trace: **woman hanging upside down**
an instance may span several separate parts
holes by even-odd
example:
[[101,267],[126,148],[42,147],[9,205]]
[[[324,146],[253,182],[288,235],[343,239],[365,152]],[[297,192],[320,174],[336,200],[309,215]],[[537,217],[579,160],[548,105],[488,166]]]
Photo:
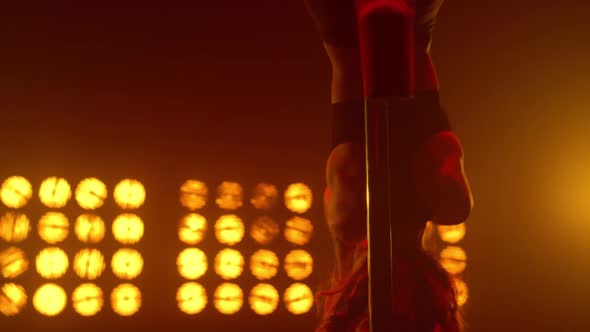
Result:
[[364,100],[384,98],[413,98],[412,117],[400,117],[401,126],[412,129],[407,140],[411,154],[409,177],[416,195],[415,200],[421,211],[394,239],[396,248],[393,252],[393,308],[392,319],[397,331],[435,332],[461,332],[462,324],[451,279],[434,258],[422,248],[422,237],[427,220],[446,225],[458,224],[467,220],[473,205],[472,195],[463,168],[463,151],[459,140],[452,130],[447,117],[439,102],[439,84],[430,53],[433,27],[443,0],[305,0],[306,5],[319,31],[332,66],[331,100],[332,104],[332,148],[326,167],[325,211],[335,250],[336,260],[329,290],[321,293],[324,298],[321,321],[316,332],[368,331],[368,297],[365,163]]

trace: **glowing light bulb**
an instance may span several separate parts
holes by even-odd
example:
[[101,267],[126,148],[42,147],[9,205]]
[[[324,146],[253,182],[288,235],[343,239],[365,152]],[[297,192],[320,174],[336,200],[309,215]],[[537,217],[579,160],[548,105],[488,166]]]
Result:
[[179,227],[179,239],[183,242],[189,245],[194,245],[200,243],[204,239],[207,229],[207,223],[205,218],[199,214],[191,213],[181,219]]
[[206,184],[200,181],[194,180],[188,180],[180,187],[180,201],[182,206],[186,208],[190,211],[194,211],[202,208],[206,206],[208,197],[208,188]]
[[144,187],[142,183],[137,180],[133,179],[124,179],[117,184],[114,190],[114,198],[119,207],[129,210],[130,209],[137,209],[143,205],[146,197],[146,192]]
[[79,277],[83,279],[94,280],[101,276],[105,268],[105,261],[104,257],[100,251],[96,249],[85,248],[79,251],[76,255],[74,259],[74,271]]
[[293,212],[298,213],[304,213],[309,210],[311,206],[313,198],[312,192],[310,188],[306,185],[302,183],[296,183],[288,186],[284,194],[284,199],[286,207]]
[[121,284],[114,289],[111,294],[111,305],[114,312],[122,316],[129,316],[133,315],[138,312],[140,308],[142,303],[142,299],[141,292],[137,287],[131,284]]
[[279,226],[275,220],[267,216],[263,216],[256,219],[253,224],[250,230],[250,236],[258,243],[262,245],[268,244],[275,239],[279,232]]
[[25,290],[22,286],[12,283],[8,283],[3,285],[0,289],[0,313],[6,316],[13,316],[18,314],[22,311],[25,306],[27,302],[27,296]]
[[44,180],[41,184],[39,191],[39,197],[42,203],[46,206],[50,208],[63,208],[67,203],[70,199],[72,195],[71,188],[68,182],[63,178],[51,177]]
[[289,277],[295,280],[302,280],[308,277],[312,273],[313,269],[313,260],[311,255],[307,251],[298,249],[289,252],[285,258],[284,267],[286,272]]
[[26,178],[19,176],[13,176],[6,179],[2,184],[0,188],[0,200],[8,207],[14,209],[18,209],[26,206],[32,197],[33,193],[31,184]]
[[215,290],[214,297],[214,304],[216,308],[220,313],[228,315],[234,314],[238,312],[241,308],[243,304],[243,292],[239,286],[235,284],[229,283],[223,283]]
[[192,315],[200,313],[206,306],[207,302],[207,295],[204,287],[197,283],[193,282],[189,282],[184,284],[178,289],[176,297],[179,309],[183,312],[187,314]]
[[260,315],[267,315],[273,313],[276,309],[278,304],[279,298],[278,292],[275,287],[269,284],[261,283],[252,288],[249,298],[249,302],[250,306],[254,312]]
[[278,199],[278,191],[277,187],[271,184],[265,183],[260,183],[256,185],[253,194],[253,196],[250,201],[253,206],[258,209],[267,211],[270,210],[276,206]]
[[194,280],[199,278],[205,274],[208,267],[207,258],[204,252],[199,249],[195,248],[187,248],[180,253],[177,258],[177,267],[180,275],[185,278],[190,280]]
[[140,241],[144,234],[144,226],[143,222],[139,216],[132,214],[127,213],[118,216],[113,223],[112,227],[112,231],[114,236],[116,240],[123,244],[134,244]]
[[10,247],[0,252],[0,270],[3,277],[9,279],[17,278],[28,270],[29,262],[23,250],[15,247]]
[[231,249],[224,249],[217,254],[215,258],[215,270],[217,274],[226,280],[234,279],[240,276],[243,270],[244,260],[243,256],[239,251]]
[[99,208],[103,206],[108,194],[106,185],[101,181],[95,178],[88,178],[81,181],[78,185],[75,192],[75,198],[81,208],[88,210],[93,210]]
[[300,315],[309,312],[313,305],[313,294],[310,288],[302,283],[296,283],[287,288],[284,294],[283,300],[286,306],[287,310],[293,314]]
[[113,272],[118,278],[123,279],[129,280],[134,279],[140,275],[143,269],[143,259],[140,253],[136,250],[127,248],[123,248],[118,250],[112,257],[111,265]]
[[220,184],[218,188],[218,197],[216,200],[217,205],[222,209],[229,210],[235,210],[239,208],[243,205],[243,190],[240,184],[235,182],[231,182],[225,181]]
[[44,249],[40,251],[36,258],[36,267],[37,271],[43,278],[50,279],[56,279],[62,277],[66,272],[69,265],[68,255],[62,249],[55,247],[50,247]]
[[218,241],[223,244],[229,245],[233,245],[240,242],[243,238],[245,232],[243,223],[240,218],[235,215],[224,215],[217,220],[215,224],[215,234]]
[[50,283],[42,286],[36,291],[33,297],[33,304],[36,310],[43,315],[48,316],[55,316],[61,313],[65,308],[67,301],[67,296],[65,291],[59,286],[55,284]]
[[310,240],[313,233],[314,228],[312,222],[308,219],[300,217],[294,217],[287,220],[286,225],[284,232],[284,235],[287,240],[288,241],[296,245],[303,245],[307,244]]
[[466,231],[466,227],[465,222],[457,225],[438,225],[437,227],[440,238],[445,242],[452,244],[458,243],[465,237]]
[[8,212],[0,218],[0,239],[1,239],[7,242],[12,242],[16,243],[21,242],[27,238],[30,231],[31,227],[29,219],[25,214],[13,212]]
[[41,238],[45,241],[50,244],[55,244],[64,241],[67,237],[69,233],[69,221],[67,217],[62,213],[56,212],[48,212],[42,216],[38,224],[38,233]]
[[253,276],[254,276],[259,280],[267,280],[272,278],[278,273],[279,260],[277,256],[273,251],[266,250],[261,249],[256,251],[252,256],[250,260],[250,270]]
[[104,302],[102,290],[94,284],[90,283],[86,283],[77,287],[74,291],[72,295],[72,300],[73,306],[76,312],[81,315],[87,317],[96,315],[97,313],[101,311]]
[[91,214],[83,214],[77,218],[75,225],[75,232],[79,240],[84,243],[89,243],[93,244],[101,242],[104,238],[106,230],[104,221],[99,216]]

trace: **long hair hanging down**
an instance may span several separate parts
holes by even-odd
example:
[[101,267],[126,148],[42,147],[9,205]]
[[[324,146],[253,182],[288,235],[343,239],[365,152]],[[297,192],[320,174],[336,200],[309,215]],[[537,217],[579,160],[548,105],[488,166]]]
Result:
[[[454,284],[450,276],[430,253],[424,250],[396,255],[393,260],[393,292],[392,299],[393,303],[392,324],[398,331],[419,332],[461,332],[464,325],[457,302]],[[324,303],[321,315],[321,322],[316,332],[362,332],[369,331],[368,310],[368,281],[366,240],[357,247],[354,259],[354,266],[349,273],[338,281],[333,278],[328,290],[318,293],[320,304]]]

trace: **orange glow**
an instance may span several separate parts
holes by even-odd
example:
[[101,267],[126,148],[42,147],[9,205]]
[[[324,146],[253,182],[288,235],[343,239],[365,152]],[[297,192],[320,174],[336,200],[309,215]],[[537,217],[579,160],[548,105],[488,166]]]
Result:
[[104,257],[100,251],[96,249],[90,249],[86,248],[79,251],[76,255],[74,259],[74,271],[80,278],[84,279],[93,280],[101,276],[105,268],[105,261]]
[[445,242],[453,244],[460,242],[465,236],[466,232],[466,228],[465,223],[462,223],[457,225],[438,225],[437,227],[440,238]]
[[263,216],[256,219],[253,224],[250,231],[250,236],[258,243],[262,245],[268,244],[275,239],[279,232],[279,226],[275,220],[267,216]]
[[259,280],[267,280],[272,278],[276,275],[278,271],[279,261],[277,256],[274,252],[267,250],[260,249],[256,251],[252,256],[250,260],[250,270],[253,276],[254,276]]
[[207,224],[206,219],[202,216],[195,213],[191,213],[182,218],[179,225],[179,239],[184,243],[190,245],[194,245],[200,243],[204,239],[207,229]]
[[208,188],[206,184],[202,182],[195,180],[188,180],[180,187],[180,202],[182,206],[186,208],[190,211],[194,211],[202,208],[206,206],[208,198]]
[[93,244],[101,242],[104,238],[106,230],[104,221],[99,216],[92,214],[83,214],[77,218],[75,225],[75,232],[79,240],[84,243],[89,243]]
[[435,226],[433,222],[429,221],[426,224],[422,238],[422,248],[428,251],[435,251],[435,243],[436,243],[434,239],[436,234],[435,233]]
[[271,184],[265,183],[260,183],[256,185],[254,190],[252,199],[250,201],[253,206],[258,209],[267,211],[270,210],[276,206],[278,199],[278,191],[277,187]]
[[243,190],[240,184],[235,182],[230,182],[226,181],[221,183],[218,187],[218,198],[216,199],[216,203],[221,209],[230,210],[235,210],[239,208],[243,205]]
[[76,312],[81,315],[86,317],[93,316],[100,312],[102,308],[104,303],[102,290],[94,284],[90,283],[86,283],[77,287],[74,291],[72,295],[72,300],[73,306]]
[[16,278],[23,274],[28,269],[29,263],[24,251],[18,248],[14,247],[10,247],[0,252],[0,265],[1,273],[4,278],[11,279]]
[[299,217],[294,217],[287,220],[286,225],[284,232],[285,239],[290,242],[297,245],[303,245],[307,244],[310,240],[313,233],[314,228],[312,222],[308,219],[303,218]]
[[179,309],[183,312],[190,315],[197,314],[201,312],[205,308],[207,304],[207,296],[205,288],[201,285],[197,283],[193,282],[189,282],[182,285],[178,290],[176,296]]
[[142,299],[141,292],[137,287],[131,284],[121,284],[114,289],[111,294],[111,305],[114,312],[122,316],[130,316],[138,312],[140,308],[142,303]]
[[458,304],[460,307],[464,305],[465,305],[468,300],[469,296],[469,290],[467,284],[462,280],[458,278],[454,278]]
[[56,212],[48,212],[42,216],[38,224],[38,232],[40,237],[45,241],[50,244],[55,244],[64,241],[67,237],[69,233],[69,221],[67,217],[62,213]]
[[136,250],[127,248],[123,248],[118,250],[112,257],[111,266],[113,272],[118,278],[123,279],[129,280],[134,279],[140,275],[143,269],[143,259],[140,253]]
[[240,242],[243,238],[245,232],[243,223],[239,217],[235,215],[224,215],[219,218],[216,222],[215,227],[215,234],[218,241],[223,244],[229,245],[233,245]]
[[26,206],[32,197],[33,194],[32,187],[29,181],[23,177],[19,176],[13,176],[6,179],[2,184],[0,191],[0,200],[8,207],[14,209],[18,209]]
[[240,276],[243,270],[244,260],[243,256],[239,251],[232,249],[224,249],[217,254],[215,258],[215,270],[217,274],[221,277],[226,280],[234,279]]
[[39,191],[39,197],[42,203],[46,206],[50,208],[61,208],[65,206],[70,199],[72,195],[71,188],[68,182],[63,178],[51,177],[44,180],[41,184]]
[[292,313],[297,315],[307,313],[312,308],[314,299],[313,294],[310,288],[302,283],[296,283],[287,288],[283,297],[284,302],[288,311]]
[[130,209],[137,209],[143,205],[146,197],[146,192],[144,187],[142,183],[134,179],[126,179],[119,182],[116,186],[114,190],[114,198],[119,207],[129,210]]
[[140,217],[134,214],[127,213],[118,216],[113,223],[112,227],[112,231],[114,236],[116,240],[123,244],[134,244],[140,241],[144,234],[144,226],[143,222]]
[[296,183],[290,185],[285,192],[284,195],[285,206],[291,211],[297,213],[304,213],[308,211],[311,206],[313,198],[311,189],[306,185],[302,183]]
[[19,314],[25,306],[27,301],[27,296],[25,290],[22,286],[13,283],[3,284],[0,290],[0,313],[6,316],[13,316]]
[[44,249],[40,251],[36,258],[36,267],[37,271],[43,278],[50,279],[56,279],[62,277],[66,272],[69,265],[68,257],[65,252],[61,249],[56,247],[50,247]]
[[306,278],[312,273],[313,269],[313,260],[311,255],[307,251],[298,249],[299,250],[293,250],[287,254],[285,258],[284,265],[285,270],[288,276],[293,279],[298,281]]
[[270,314],[276,310],[278,303],[279,299],[279,295],[277,289],[269,284],[262,283],[257,285],[251,290],[249,298],[249,302],[250,306],[254,312],[260,315],[266,315]]
[[67,296],[65,291],[59,286],[55,284],[50,283],[42,286],[36,291],[33,297],[33,304],[36,310],[43,315],[48,316],[55,316],[61,313],[65,308],[67,301]]
[[27,238],[31,228],[30,222],[27,216],[24,214],[13,212],[8,212],[0,218],[0,238],[6,242],[13,242],[17,243],[22,241]]
[[202,250],[195,248],[187,248],[180,253],[177,258],[177,267],[180,275],[185,278],[190,280],[194,280],[199,278],[205,274],[207,270],[208,266],[207,258],[205,254]]
[[467,256],[465,252],[462,248],[455,246],[448,246],[440,252],[440,263],[446,271],[452,275],[456,275],[462,273],[466,269],[467,263]]
[[216,308],[220,313],[228,315],[234,314],[238,312],[241,308],[243,304],[243,292],[239,286],[235,284],[229,283],[223,283],[215,290],[214,297],[214,304]]
[[95,178],[88,178],[81,181],[78,185],[75,192],[75,198],[81,208],[88,210],[93,210],[101,207],[106,199],[108,194],[106,185],[101,181]]

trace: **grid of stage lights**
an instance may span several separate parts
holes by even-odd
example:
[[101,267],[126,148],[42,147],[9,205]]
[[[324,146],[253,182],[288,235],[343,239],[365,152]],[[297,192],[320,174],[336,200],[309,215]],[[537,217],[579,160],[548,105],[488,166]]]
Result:
[[438,260],[442,267],[451,275],[455,285],[456,295],[459,306],[465,305],[469,297],[469,289],[464,277],[464,274],[467,267],[467,254],[461,245],[462,241],[465,237],[466,233],[466,225],[463,223],[456,225],[436,225],[429,222],[424,236],[436,237],[442,245],[436,250],[438,253]]
[[[310,288],[304,283],[313,272],[313,257],[303,248],[310,240],[313,233],[313,223],[305,217],[312,204],[312,192],[306,184],[298,183],[287,186],[282,198],[276,185],[265,183],[258,183],[248,195],[239,183],[226,181],[218,185],[215,192],[211,192],[206,183],[196,180],[187,180],[180,188],[180,203],[186,213],[179,219],[178,238],[185,246],[178,255],[176,261],[179,275],[184,279],[176,294],[179,310],[190,315],[200,314],[207,306],[213,306],[218,313],[232,315],[246,308],[259,315],[270,315],[278,310],[281,299],[285,309],[293,315],[309,313],[313,305],[313,294]],[[209,272],[219,281],[210,289],[198,281]],[[203,241],[213,241],[218,250],[209,254],[204,251]],[[282,272],[292,283],[286,287],[277,284],[277,277]],[[254,286],[247,289],[239,285],[242,280],[254,281]],[[280,211],[289,211],[290,216],[284,220],[277,220]],[[246,247],[251,250],[253,246],[257,248],[247,255],[243,252]],[[285,253],[279,253],[275,248],[288,247]],[[254,213],[244,213],[245,208],[249,208]],[[286,210],[281,210],[281,200]],[[279,245],[282,240],[286,246]]]
[[[109,262],[99,247],[108,233],[105,221],[99,213],[108,196],[107,186],[99,179],[89,178],[80,181],[74,191],[66,179],[58,177],[49,177],[42,181],[38,188],[38,198],[44,209],[36,224],[36,230],[44,246],[35,255],[25,252],[20,246],[30,239],[35,224],[26,208],[34,197],[35,190],[29,180],[20,176],[12,176],[3,181],[0,188],[0,202],[0,273],[4,280],[0,285],[0,314],[7,316],[18,315],[30,303],[35,310],[44,316],[56,316],[62,313],[70,302],[74,311],[81,316],[93,316],[102,311],[106,296],[100,286],[95,283],[103,274]],[[110,260],[112,273],[122,282],[110,292],[111,308],[118,315],[131,316],[141,308],[141,290],[130,283],[142,273],[143,259],[139,251],[132,247],[141,240],[145,228],[141,219],[134,211],[143,205],[145,198],[145,189],[139,181],[125,178],[114,187],[113,198],[117,206],[123,210],[112,222],[112,235],[121,248],[116,251]],[[22,284],[23,277],[34,272],[43,280],[43,284],[29,293]],[[60,283],[70,270],[75,274],[75,280],[79,283],[72,292],[70,298]],[[78,243],[76,251],[69,253],[63,249],[65,241],[72,236],[71,228],[77,239],[73,242]],[[76,201],[76,208],[64,210],[72,198]],[[65,215],[77,210],[76,215]]]

